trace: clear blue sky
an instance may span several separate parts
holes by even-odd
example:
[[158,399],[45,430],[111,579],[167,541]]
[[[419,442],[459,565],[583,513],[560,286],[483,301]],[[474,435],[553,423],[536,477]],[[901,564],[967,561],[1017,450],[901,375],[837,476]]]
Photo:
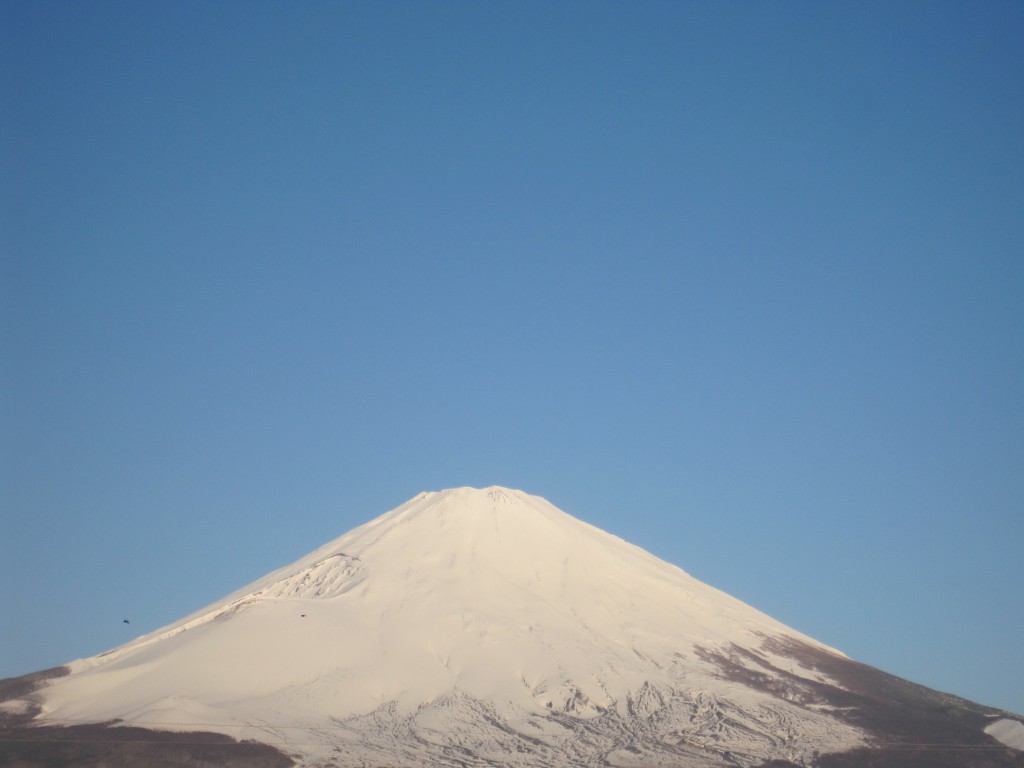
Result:
[[0,514],[0,675],[15,675],[102,651],[191,611],[425,490],[497,484],[521,488],[643,547],[851,656],[931,686],[1024,714],[1024,4],[1012,2],[542,3],[204,3],[0,3],[0,321]]

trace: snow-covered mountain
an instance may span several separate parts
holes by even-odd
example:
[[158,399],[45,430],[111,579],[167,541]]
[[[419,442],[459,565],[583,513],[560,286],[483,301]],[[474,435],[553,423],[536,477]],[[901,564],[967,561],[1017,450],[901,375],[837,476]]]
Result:
[[[625,541],[575,519],[537,496],[495,487],[425,493],[172,625],[101,655],[71,663],[46,680],[21,689],[2,706],[49,726],[110,722],[160,731],[211,732],[273,746],[304,766],[687,766],[787,764],[810,765],[822,754],[859,753],[922,737],[922,730],[897,725],[909,705],[952,709],[978,755],[1012,754],[1005,746],[1024,725],[1013,719],[864,667]],[[987,725],[1003,744],[982,732]]]

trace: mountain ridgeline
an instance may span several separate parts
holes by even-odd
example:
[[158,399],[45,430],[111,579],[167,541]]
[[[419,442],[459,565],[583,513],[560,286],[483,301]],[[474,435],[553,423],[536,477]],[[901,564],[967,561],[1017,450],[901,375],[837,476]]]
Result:
[[0,766],[212,765],[409,768],[423,766],[534,768],[611,765],[621,768],[734,766],[1024,768],[1024,719],[920,686],[858,663],[634,546],[564,513],[543,499],[503,487],[427,492],[189,616],[96,657],[0,683]]

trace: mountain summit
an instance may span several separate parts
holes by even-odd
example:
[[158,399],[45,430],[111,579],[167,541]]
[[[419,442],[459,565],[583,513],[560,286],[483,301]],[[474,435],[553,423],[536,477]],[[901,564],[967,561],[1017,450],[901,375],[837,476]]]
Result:
[[[951,752],[973,760],[949,765],[1021,765],[1008,745],[1024,728],[1015,718],[893,678],[854,661],[622,540],[563,513],[541,497],[498,487],[427,492],[184,619],[99,656],[81,660],[21,688],[4,706],[46,727],[98,722],[165,731],[212,732],[272,746],[307,766],[599,766],[826,765],[830,754],[849,760],[870,753],[876,762],[902,744],[950,743]],[[949,739],[971,750],[956,752]]]

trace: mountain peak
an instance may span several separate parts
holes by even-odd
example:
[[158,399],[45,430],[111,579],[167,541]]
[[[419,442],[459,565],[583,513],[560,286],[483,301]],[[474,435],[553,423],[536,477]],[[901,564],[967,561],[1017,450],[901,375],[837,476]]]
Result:
[[[284,746],[315,761],[333,759],[340,740],[353,765],[437,763],[454,738],[503,754],[528,743],[534,751],[518,765],[590,764],[593,750],[610,749],[626,731],[674,728],[688,739],[665,747],[665,755],[702,754],[721,740],[725,752],[784,758],[860,745],[866,739],[859,727],[836,720],[828,708],[803,706],[828,679],[820,669],[845,657],[621,539],[566,514],[541,497],[497,486],[421,493],[400,506],[186,618],[107,653],[72,664],[70,675],[50,681],[38,697],[46,722],[119,721],[176,730],[196,727]],[[620,750],[616,765],[643,764]],[[511,765],[507,756],[480,765]]]
[[[160,680],[188,699],[197,695],[246,699],[251,693],[250,656],[226,651],[250,637],[262,637],[260,689],[290,691],[300,681],[337,677],[348,682],[328,695],[334,708],[363,713],[388,700],[413,709],[455,689],[476,697],[493,696],[530,711],[547,710],[547,688],[570,686],[587,698],[588,706],[573,704],[574,712],[594,714],[627,700],[634,685],[668,679],[666,671],[682,658],[697,659],[697,648],[742,639],[749,644],[768,634],[807,638],[636,547],[562,512],[541,497],[493,485],[485,489],[457,488],[422,494],[191,616],[82,665],[90,668],[79,689],[70,679],[51,699],[54,711],[75,715],[96,707],[93,686],[112,685],[133,700],[155,682],[149,674],[123,681],[123,670],[141,654],[159,658]],[[226,650],[213,673],[184,685],[189,674],[180,666],[195,648],[198,635]],[[104,716],[125,718],[120,694],[100,696]],[[504,654],[515,648],[514,664]]]
[[545,502],[539,497],[535,497],[518,490],[511,489],[500,486],[490,486],[485,488],[459,487],[432,492],[424,492],[413,498],[410,503],[420,499],[433,504],[457,504],[480,510],[486,509],[494,505],[511,505],[525,507],[535,507],[540,502]]
[[432,495],[466,497],[475,497],[483,495],[493,501],[504,500],[510,500],[525,495],[522,491],[514,490],[506,487],[495,485],[482,488],[478,488],[467,486],[456,487],[430,493],[430,492],[421,495]]

